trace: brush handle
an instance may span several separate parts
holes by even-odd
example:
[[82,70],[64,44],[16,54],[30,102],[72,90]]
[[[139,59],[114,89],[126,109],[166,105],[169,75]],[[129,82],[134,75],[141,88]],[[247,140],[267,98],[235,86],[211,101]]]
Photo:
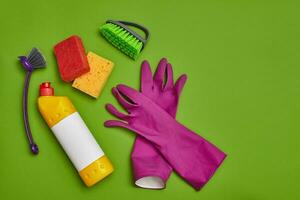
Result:
[[118,21],[126,25],[132,26],[140,29],[145,33],[145,39],[144,37],[145,44],[149,38],[150,34],[147,28],[143,26],[132,22],[124,21]]
[[29,123],[28,112],[28,94],[29,84],[32,71],[27,71],[24,85],[23,94],[23,117],[26,134],[28,140],[30,144],[30,148],[33,154],[38,154],[39,152],[38,146],[35,144],[32,136]]
[[[146,44],[150,36],[150,31],[149,33],[148,29],[143,26],[132,22],[124,21],[120,21],[108,20],[107,23],[112,23],[122,27],[123,28],[139,39],[139,40],[143,42],[144,45],[143,46]],[[127,27],[128,26],[132,26],[137,28],[141,30],[145,33],[145,38],[141,37],[139,34],[132,30]]]

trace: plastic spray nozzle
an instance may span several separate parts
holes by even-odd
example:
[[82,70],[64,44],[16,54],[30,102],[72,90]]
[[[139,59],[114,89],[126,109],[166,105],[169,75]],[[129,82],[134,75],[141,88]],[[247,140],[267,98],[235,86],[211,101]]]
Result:
[[40,96],[53,96],[54,94],[54,90],[51,86],[51,83],[49,82],[42,82],[44,83],[40,84]]

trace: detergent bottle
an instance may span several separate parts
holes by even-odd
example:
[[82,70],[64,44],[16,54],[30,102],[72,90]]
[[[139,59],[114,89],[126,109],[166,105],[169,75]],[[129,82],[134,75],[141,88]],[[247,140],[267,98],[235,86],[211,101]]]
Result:
[[38,99],[38,107],[41,114],[63,148],[77,170],[82,180],[87,186],[91,186],[104,178],[113,172],[113,167],[109,159],[105,155],[93,136],[69,99],[64,96],[54,96],[54,89],[51,87],[50,82],[45,82],[40,85],[40,96]]

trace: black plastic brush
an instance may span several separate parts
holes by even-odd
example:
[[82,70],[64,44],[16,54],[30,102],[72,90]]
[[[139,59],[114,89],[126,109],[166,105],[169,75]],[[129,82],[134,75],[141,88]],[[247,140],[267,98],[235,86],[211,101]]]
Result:
[[46,66],[46,62],[44,57],[43,56],[37,48],[33,48],[28,56],[29,57],[24,56],[20,56],[18,57],[24,68],[27,71],[24,85],[23,96],[22,105],[23,103],[23,117],[26,134],[27,137],[30,144],[30,148],[33,154],[37,154],[39,153],[39,149],[37,145],[34,141],[31,132],[29,123],[28,112],[28,94],[30,78],[33,71],[38,68],[43,68]]

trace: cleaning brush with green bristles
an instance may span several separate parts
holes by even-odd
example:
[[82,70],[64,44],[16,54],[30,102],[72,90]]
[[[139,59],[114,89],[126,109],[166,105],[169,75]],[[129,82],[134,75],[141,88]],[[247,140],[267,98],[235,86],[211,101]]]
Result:
[[[123,21],[119,21],[109,20],[104,25],[100,27],[100,31],[103,36],[112,44],[119,49],[124,53],[129,56],[135,60],[136,60],[141,51],[142,51],[148,40],[150,35],[149,31],[144,27],[138,24],[130,22]],[[141,30],[145,33],[145,38],[144,38],[128,27],[129,26],[135,27]]]

